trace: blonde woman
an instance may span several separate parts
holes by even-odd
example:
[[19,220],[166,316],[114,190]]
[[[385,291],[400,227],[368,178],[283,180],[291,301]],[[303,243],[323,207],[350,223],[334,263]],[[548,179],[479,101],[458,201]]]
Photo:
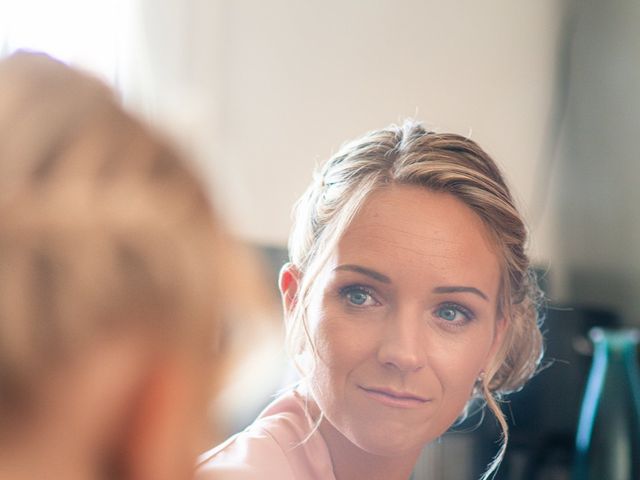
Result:
[[99,82],[43,55],[20,53],[0,62],[0,479],[139,479],[154,480],[191,478],[197,451],[201,451],[209,394],[220,375],[223,315],[229,247],[200,182],[174,148],[122,109],[109,90]]
[[204,455],[197,478],[308,480],[408,480],[422,448],[442,435],[466,410],[472,399],[482,399],[503,428],[502,447],[484,477],[489,477],[501,460],[507,440],[507,427],[496,398],[521,387],[536,369],[542,351],[536,306],[538,291],[530,276],[525,227],[501,174],[492,159],[473,141],[458,135],[429,132],[412,121],[373,132],[344,146],[318,173],[297,205],[289,247],[290,261],[282,270],[280,280],[289,345],[302,379],[298,387],[276,399],[250,427]]

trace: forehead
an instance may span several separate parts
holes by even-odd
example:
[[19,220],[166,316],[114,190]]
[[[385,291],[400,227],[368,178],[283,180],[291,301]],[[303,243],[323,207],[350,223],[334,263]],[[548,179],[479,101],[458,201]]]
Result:
[[482,283],[492,294],[496,293],[500,275],[500,264],[496,246],[488,230],[478,215],[459,199],[448,193],[434,192],[422,187],[402,185],[393,185],[372,193],[358,212],[338,243],[332,264],[363,263],[368,267],[384,269],[391,277],[411,273],[433,277],[445,282]]

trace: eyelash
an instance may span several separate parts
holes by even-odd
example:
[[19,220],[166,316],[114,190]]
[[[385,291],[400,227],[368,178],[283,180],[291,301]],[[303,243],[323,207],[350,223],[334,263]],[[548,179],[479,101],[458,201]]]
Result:
[[343,298],[348,305],[355,308],[364,308],[369,305],[359,305],[349,300],[349,295],[355,293],[362,293],[366,295],[377,304],[381,303],[377,299],[374,291],[368,287],[361,285],[350,285],[340,289],[339,292],[340,297]]
[[450,325],[455,326],[462,326],[474,320],[475,316],[473,312],[469,309],[457,303],[446,302],[437,306],[434,313],[437,316],[438,311],[445,309],[450,309],[455,311],[461,314],[465,318],[461,321],[447,320],[441,318],[441,320]]

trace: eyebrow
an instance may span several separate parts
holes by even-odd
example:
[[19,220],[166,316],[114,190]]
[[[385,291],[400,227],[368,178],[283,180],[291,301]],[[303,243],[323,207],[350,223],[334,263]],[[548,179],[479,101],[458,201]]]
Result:
[[387,276],[374,270],[360,266],[356,265],[348,264],[344,264],[346,265],[341,265],[335,268],[334,271],[342,270],[346,271],[350,271],[360,273],[380,282],[390,284],[392,280]]
[[[392,283],[390,277],[371,269],[357,265],[349,264],[343,264],[345,265],[340,265],[333,270],[336,271],[350,271],[362,274],[374,279],[380,282],[389,284]],[[433,293],[441,294],[452,293],[471,293],[476,295],[489,302],[488,296],[480,290],[474,287],[466,286],[441,286],[433,288]]]
[[478,289],[474,287],[464,286],[440,286],[442,287],[437,287],[433,289],[433,293],[443,294],[450,293],[466,292],[474,294],[482,298],[487,301],[489,301],[488,296]]

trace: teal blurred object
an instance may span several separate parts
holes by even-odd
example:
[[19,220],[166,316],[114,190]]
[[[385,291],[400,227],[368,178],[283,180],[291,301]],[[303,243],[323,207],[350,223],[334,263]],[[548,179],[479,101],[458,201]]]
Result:
[[640,374],[638,364],[637,349],[640,338],[640,329],[612,330],[594,328],[589,332],[594,345],[593,361],[583,399],[576,438],[576,453],[573,480],[640,480]]

